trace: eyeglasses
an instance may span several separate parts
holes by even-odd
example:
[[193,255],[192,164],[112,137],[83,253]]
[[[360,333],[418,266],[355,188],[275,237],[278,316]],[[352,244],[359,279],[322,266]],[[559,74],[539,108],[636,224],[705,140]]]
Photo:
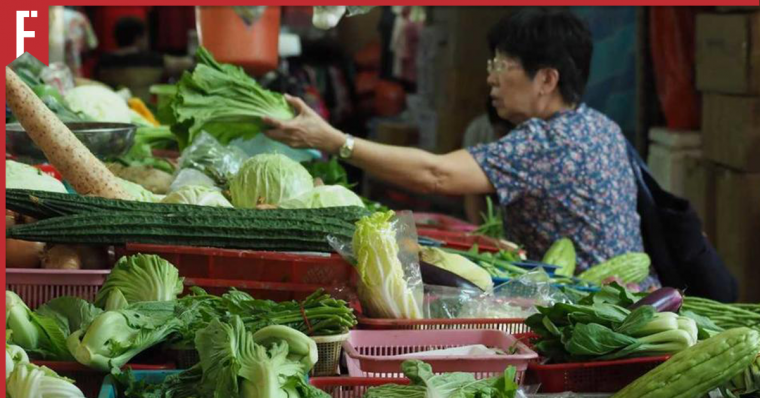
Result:
[[487,60],[487,70],[488,74],[499,73],[503,71],[508,70],[514,69],[519,67],[519,64],[502,59],[496,58]]

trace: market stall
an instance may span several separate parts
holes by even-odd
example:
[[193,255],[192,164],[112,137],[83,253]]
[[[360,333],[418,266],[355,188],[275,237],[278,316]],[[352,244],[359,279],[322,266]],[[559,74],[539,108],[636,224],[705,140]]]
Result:
[[[730,398],[760,393],[760,304],[724,304],[667,287],[642,292],[639,285],[651,276],[653,264],[647,252],[628,252],[608,258],[586,269],[578,268],[577,243],[566,237],[553,242],[545,253],[531,253],[503,237],[502,216],[489,200],[481,225],[472,225],[450,215],[390,209],[357,193],[348,172],[336,158],[279,144],[260,133],[267,127],[261,118],[293,119],[296,115],[282,93],[265,87],[249,74],[261,64],[240,68],[231,53],[200,46],[195,53],[195,66],[174,83],[151,86],[156,103],[146,103],[126,90],[116,91],[96,81],[76,81],[66,70],[43,66],[27,53],[6,69],[7,124],[6,193],[6,392],[11,397],[85,397],[89,398],[226,397],[292,398],[491,397],[636,397]],[[364,14],[364,7],[321,7],[314,15],[314,24],[328,29],[345,14]],[[257,7],[243,7],[224,17],[259,14]],[[219,22],[209,14],[201,17],[209,26]],[[276,12],[261,23],[274,23]]]

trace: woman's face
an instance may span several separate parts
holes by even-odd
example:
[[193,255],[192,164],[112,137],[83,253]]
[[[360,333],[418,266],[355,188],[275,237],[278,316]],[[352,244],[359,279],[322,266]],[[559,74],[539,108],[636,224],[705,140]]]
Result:
[[508,57],[498,52],[496,57],[489,62],[487,81],[490,87],[490,93],[493,105],[496,109],[500,117],[517,125],[533,117],[537,117],[541,104],[540,93],[542,88],[538,81],[538,73],[532,80],[527,74],[518,60]]

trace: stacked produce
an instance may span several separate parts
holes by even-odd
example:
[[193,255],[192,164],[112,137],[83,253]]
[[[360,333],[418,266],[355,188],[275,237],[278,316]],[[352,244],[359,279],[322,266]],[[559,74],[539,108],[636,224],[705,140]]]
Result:
[[94,304],[75,297],[58,297],[32,312],[15,293],[6,290],[6,313],[8,342],[19,346],[36,358],[65,361],[75,360],[89,367],[104,371],[121,368],[139,354],[161,343],[176,342],[186,343],[197,348],[197,336],[216,322],[241,323],[262,345],[280,339],[291,344],[291,353],[296,352],[309,357],[306,372],[317,360],[316,344],[306,336],[310,343],[305,343],[299,330],[314,336],[344,334],[357,323],[352,311],[345,302],[334,299],[320,290],[302,302],[276,303],[264,300],[257,300],[245,293],[233,290],[219,298],[197,289],[189,296],[177,298],[182,291],[182,279],[173,265],[155,255],[135,255],[121,259],[107,279]]
[[388,384],[383,386],[371,388],[365,393],[364,398],[383,398],[402,397],[415,398],[438,397],[507,398],[516,397],[518,386],[515,382],[515,368],[510,366],[504,372],[502,376],[478,380],[470,373],[456,373],[434,374],[430,365],[415,359],[402,363],[402,371],[410,381],[411,385],[404,385]]
[[526,323],[540,338],[535,347],[544,356],[555,362],[565,362],[618,359],[639,356],[650,356],[670,354],[679,352],[697,343],[698,337],[698,327],[693,319],[669,311],[660,312],[652,305],[634,305],[638,300],[617,283],[603,287],[600,292],[591,294],[576,304],[557,303],[552,307],[538,307],[539,313],[526,319]]
[[12,398],[84,398],[82,391],[74,385],[74,381],[60,376],[49,368],[37,366],[29,362],[27,354],[21,347],[6,343],[6,396]]
[[352,239],[354,229],[353,222],[367,212],[361,207],[309,209],[242,210],[181,204],[162,204],[112,200],[72,195],[8,190],[6,195],[8,208],[39,218],[39,222],[7,229],[7,237],[14,239],[59,243],[118,244],[135,243],[147,243],[270,250],[295,250],[332,251],[327,241],[328,235]]

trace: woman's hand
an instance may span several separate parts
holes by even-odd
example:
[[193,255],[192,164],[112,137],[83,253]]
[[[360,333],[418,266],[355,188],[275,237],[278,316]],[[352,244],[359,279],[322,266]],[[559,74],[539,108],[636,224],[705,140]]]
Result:
[[295,111],[296,115],[294,119],[284,121],[268,118],[263,118],[264,122],[273,128],[264,132],[268,137],[281,142],[295,148],[314,148],[332,154],[337,154],[346,141],[346,135],[334,128],[299,98],[285,94],[285,98]]

